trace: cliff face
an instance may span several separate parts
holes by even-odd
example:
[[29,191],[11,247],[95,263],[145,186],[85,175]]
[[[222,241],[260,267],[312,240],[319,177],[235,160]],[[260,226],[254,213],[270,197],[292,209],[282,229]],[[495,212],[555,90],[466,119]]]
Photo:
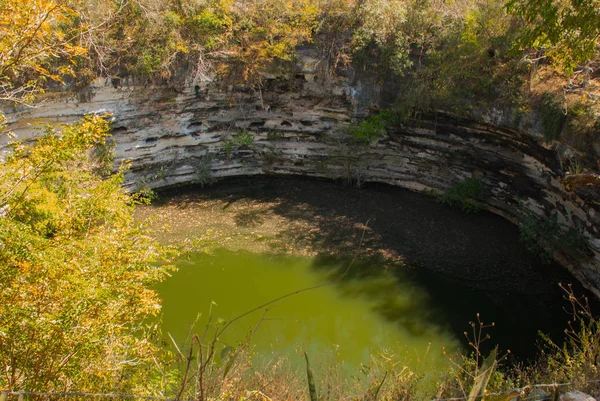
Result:
[[318,59],[308,52],[302,55],[291,80],[268,76],[260,92],[241,87],[221,89],[209,82],[188,82],[177,87],[142,85],[138,83],[101,81],[76,94],[58,93],[34,109],[6,110],[11,130],[21,137],[34,137],[33,125],[45,122],[72,122],[89,113],[110,112],[113,116],[113,134],[117,163],[126,160],[132,162],[124,183],[128,189],[155,188],[194,183],[205,184],[215,178],[241,175],[276,174],[343,179],[353,183],[380,182],[415,190],[442,193],[461,179],[478,176],[486,191],[482,201],[487,209],[516,223],[541,227],[534,218],[557,223],[544,226],[563,233],[572,230],[585,240],[577,250],[555,233],[541,233],[546,236],[556,236],[552,255],[566,267],[587,287],[600,297],[600,194],[597,177],[587,177],[583,182],[587,185],[565,185],[559,162],[554,152],[543,148],[531,137],[512,131],[469,121],[437,116],[414,127],[392,127],[384,137],[369,145],[354,143],[343,127],[375,101],[381,88],[360,80],[329,76],[320,69]]

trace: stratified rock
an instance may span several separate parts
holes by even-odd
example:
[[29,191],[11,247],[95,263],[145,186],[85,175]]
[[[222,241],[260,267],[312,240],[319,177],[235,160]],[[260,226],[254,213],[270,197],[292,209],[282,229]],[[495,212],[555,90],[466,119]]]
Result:
[[[366,83],[317,71],[318,66],[327,63],[314,63],[309,53],[301,54],[298,70],[303,79],[295,79],[293,87],[282,79],[267,76],[260,92],[235,88],[222,89],[209,82],[194,82],[191,76],[182,87],[154,86],[122,80],[118,87],[109,81],[97,80],[82,92],[55,94],[38,107],[6,110],[10,129],[21,138],[36,136],[35,125],[48,122],[73,122],[89,113],[111,113],[116,156],[115,165],[129,160],[132,166],[126,173],[124,186],[132,192],[143,187],[159,188],[196,183],[202,185],[211,182],[214,178],[271,174],[342,179],[359,185],[366,182],[380,182],[413,190],[441,194],[459,181],[476,176],[482,184],[485,196],[479,201],[484,208],[517,224],[527,224],[526,218],[556,221],[562,232],[575,231],[584,244],[576,247],[565,241],[551,251],[555,259],[570,270],[582,283],[600,297],[600,188],[589,185],[563,185],[563,173],[554,151],[543,147],[531,136],[508,129],[440,114],[422,120],[418,125],[388,127],[386,135],[369,144],[357,143],[347,131],[347,126],[357,115],[364,115],[372,93],[378,92]],[[0,154],[4,139],[0,136]]]

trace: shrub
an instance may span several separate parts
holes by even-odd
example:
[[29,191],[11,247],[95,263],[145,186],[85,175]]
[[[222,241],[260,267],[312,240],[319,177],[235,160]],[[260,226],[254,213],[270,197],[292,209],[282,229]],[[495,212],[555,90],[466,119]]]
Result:
[[472,177],[458,182],[451,186],[440,199],[442,203],[459,208],[465,212],[478,212],[483,208],[483,204],[481,202],[483,194],[483,189],[481,181],[476,177]]
[[232,151],[235,149],[246,146],[247,147],[251,147],[254,143],[254,136],[246,130],[244,130],[234,135],[232,139],[226,140],[223,145],[223,149],[225,153],[228,160],[229,160]]
[[254,136],[247,131],[248,130],[244,130],[234,135],[234,141],[235,145],[240,146],[252,146],[254,142]]
[[395,115],[387,111],[383,111],[370,116],[358,123],[351,125],[348,130],[352,136],[357,142],[365,144],[371,144],[380,137],[384,136],[386,132],[386,127],[392,124],[396,123],[397,119]]
[[574,229],[565,230],[558,222],[558,217],[556,213],[545,219],[540,219],[530,211],[524,211],[522,214],[522,224],[519,228],[520,234],[520,240],[525,243],[528,249],[533,252],[539,254],[543,261],[550,262],[555,251],[562,249],[579,252],[583,252],[586,247],[585,239]]
[[152,365],[164,355],[151,338],[151,333],[157,334],[153,318],[160,311],[160,300],[151,286],[169,274],[164,262],[167,252],[133,222],[132,209],[133,198],[122,189],[122,171],[104,178],[95,170],[91,150],[105,141],[109,124],[100,117],[88,117],[76,125],[49,128],[33,143],[13,143],[13,151],[0,165],[0,289],[0,362],[5,373],[0,376],[0,389],[11,391],[112,391],[129,393],[151,391],[149,383],[161,376]]

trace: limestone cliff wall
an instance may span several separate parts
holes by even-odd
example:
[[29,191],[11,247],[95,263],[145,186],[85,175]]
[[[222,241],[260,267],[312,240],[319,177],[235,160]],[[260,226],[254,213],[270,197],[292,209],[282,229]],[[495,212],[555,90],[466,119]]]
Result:
[[112,112],[116,162],[131,161],[131,167],[126,176],[126,187],[131,190],[208,182],[213,178],[262,174],[276,174],[343,179],[353,183],[381,182],[417,191],[442,193],[459,180],[473,176],[479,177],[485,188],[485,208],[518,224],[522,224],[525,210],[543,220],[554,216],[564,230],[574,229],[585,238],[586,249],[575,250],[565,246],[555,250],[554,257],[565,266],[587,287],[600,297],[600,196],[597,186],[584,185],[570,191],[564,189],[562,172],[555,154],[541,146],[531,137],[507,129],[439,115],[414,127],[390,127],[387,135],[370,145],[354,144],[343,128],[357,115],[365,111],[377,94],[377,89],[360,80],[329,76],[320,71],[317,58],[305,54],[291,79],[268,77],[260,92],[241,87],[219,88],[211,82],[187,82],[176,87],[162,86],[146,86],[136,83],[99,80],[84,91],[56,93],[35,108],[6,110],[11,130],[20,137],[34,137],[36,125],[46,122],[74,122],[87,113]]

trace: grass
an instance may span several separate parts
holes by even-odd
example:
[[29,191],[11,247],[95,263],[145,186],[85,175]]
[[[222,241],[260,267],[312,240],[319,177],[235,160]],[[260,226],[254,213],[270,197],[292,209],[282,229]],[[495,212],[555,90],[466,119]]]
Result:
[[544,344],[541,355],[541,359],[531,376],[538,381],[565,383],[572,383],[571,387],[597,396],[600,392],[600,322],[591,309],[587,298],[577,297],[570,286],[561,286],[570,301],[570,313],[572,318],[565,330],[567,340],[563,346],[556,344],[544,337]]

